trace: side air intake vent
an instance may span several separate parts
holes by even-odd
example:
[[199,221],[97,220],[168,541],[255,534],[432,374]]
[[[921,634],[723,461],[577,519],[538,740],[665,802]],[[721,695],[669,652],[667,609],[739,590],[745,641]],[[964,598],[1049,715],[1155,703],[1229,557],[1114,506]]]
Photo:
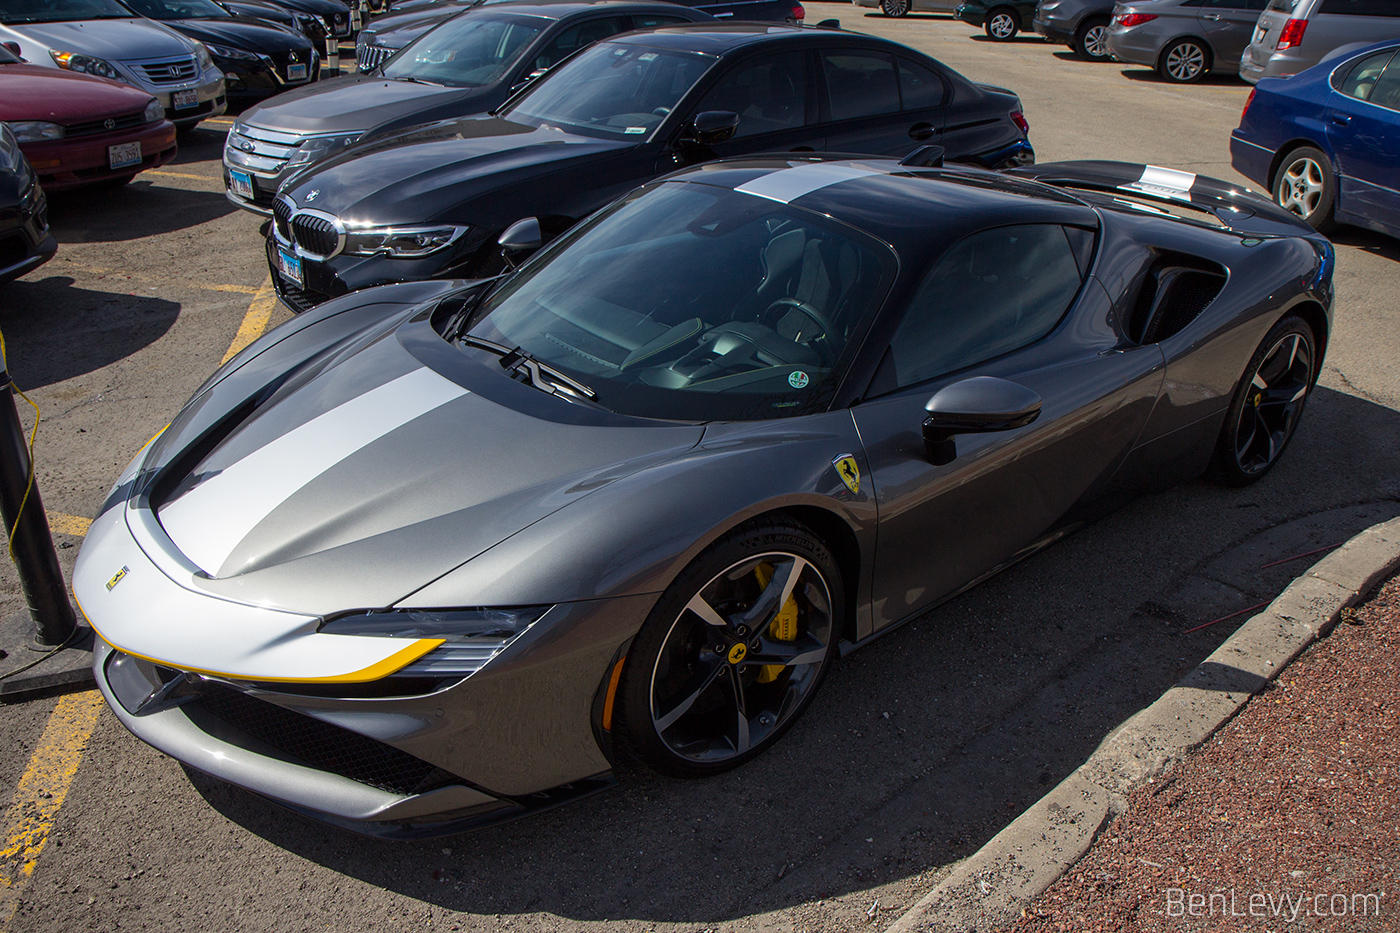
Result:
[[1198,258],[1180,254],[1166,254],[1158,257],[1144,275],[1128,325],[1130,339],[1139,344],[1156,343],[1177,334],[1203,313],[1224,287],[1227,277],[1220,267]]

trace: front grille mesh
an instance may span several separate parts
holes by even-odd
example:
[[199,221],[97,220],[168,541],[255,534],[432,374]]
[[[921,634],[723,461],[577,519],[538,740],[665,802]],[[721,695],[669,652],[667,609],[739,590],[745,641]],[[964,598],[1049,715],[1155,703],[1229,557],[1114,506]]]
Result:
[[323,218],[305,214],[298,214],[291,221],[292,238],[305,252],[322,257],[328,257],[335,253],[339,244],[339,235],[334,224]]
[[412,755],[360,734],[284,708],[219,684],[209,684],[198,703],[207,713],[251,737],[315,767],[388,792],[404,795],[421,793],[459,782],[452,774]]
[[194,56],[164,60],[143,62],[134,65],[135,69],[145,76],[148,80],[157,85],[177,84],[189,81],[197,76],[198,70]]
[[357,51],[357,66],[359,71],[365,73],[372,71],[394,54],[395,50],[376,46],[368,45]]
[[293,209],[283,198],[276,198],[272,205],[274,220],[277,232],[285,242],[291,239],[289,224]]

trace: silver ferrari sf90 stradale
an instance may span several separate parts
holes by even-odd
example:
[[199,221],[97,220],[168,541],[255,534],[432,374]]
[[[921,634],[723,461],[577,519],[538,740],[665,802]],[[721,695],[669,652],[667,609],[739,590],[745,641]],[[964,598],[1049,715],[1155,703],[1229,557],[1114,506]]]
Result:
[[218,371],[118,479],[79,556],[74,589],[101,642],[94,664],[101,691],[127,729],[180,761],[318,818],[363,832],[400,837],[450,832],[527,813],[607,786],[620,753],[677,776],[709,775],[757,756],[798,719],[839,655],[889,631],[1128,497],[1208,471],[1228,485],[1260,479],[1282,455],[1316,380],[1331,327],[1333,250],[1293,215],[1224,183],[1158,167],[1101,162],[1046,164],[1005,173],[887,161],[765,157],[697,166],[641,188],[572,229],[509,275],[488,281],[411,283],[372,289],[326,303],[267,334]]

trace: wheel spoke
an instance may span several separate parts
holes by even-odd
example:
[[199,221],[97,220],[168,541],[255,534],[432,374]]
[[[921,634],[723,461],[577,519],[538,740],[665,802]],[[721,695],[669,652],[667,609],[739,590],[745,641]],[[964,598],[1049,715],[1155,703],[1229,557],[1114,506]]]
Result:
[[[1251,408],[1242,413],[1240,427],[1237,433],[1236,448],[1236,461],[1244,468],[1247,454],[1255,439],[1259,426],[1259,420],[1256,412]],[[1246,428],[1246,420],[1248,424],[1248,434],[1242,437]]]
[[685,608],[698,616],[709,625],[720,627],[728,626],[728,621],[721,616],[698,592],[687,604]]
[[789,563],[775,569],[772,577],[752,607],[738,618],[738,622],[745,625],[753,632],[761,631],[764,627],[788,601],[803,571],[809,565],[804,559],[794,556]]
[[686,697],[666,715],[655,720],[655,726],[658,733],[663,733],[678,721],[713,684],[720,674],[731,666],[719,660],[705,675],[700,686]]
[[729,679],[732,689],[736,714],[736,737],[735,752],[741,754],[749,749],[751,744],[748,715],[746,705],[743,684],[737,667],[729,666]]
[[819,663],[826,654],[827,646],[809,635],[804,635],[793,641],[780,641],[763,638],[759,650],[751,651],[745,658],[746,663],[795,667],[808,664]]

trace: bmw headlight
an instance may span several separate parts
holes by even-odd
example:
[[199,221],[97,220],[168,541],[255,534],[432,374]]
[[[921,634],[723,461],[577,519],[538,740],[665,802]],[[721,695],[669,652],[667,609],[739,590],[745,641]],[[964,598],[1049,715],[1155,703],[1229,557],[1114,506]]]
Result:
[[288,168],[306,165],[324,158],[356,141],[360,134],[354,134],[314,137],[303,141],[286,163]]
[[147,105],[143,113],[143,118],[146,123],[162,120],[166,114],[162,104],[156,99],[153,98]]
[[[27,163],[23,158],[16,140],[6,123],[0,122],[0,170],[7,171],[18,171],[22,176],[27,170]],[[25,165],[25,169],[20,168]]]
[[123,80],[120,74],[111,64],[104,60],[76,53],[56,50],[50,50],[50,54],[56,65],[62,69],[112,79]]
[[244,62],[257,62],[263,60],[266,56],[226,46],[209,43],[203,45],[214,58]]
[[365,256],[384,255],[396,258],[416,258],[429,255],[445,248],[458,240],[469,228],[465,226],[441,225],[437,226],[373,227],[347,227],[344,253]]
[[402,676],[467,676],[480,669],[543,616],[549,606],[501,609],[479,609],[372,611],[337,617],[322,624],[319,631],[326,634],[417,639],[443,639],[444,643],[395,673]]
[[19,121],[8,124],[17,141],[24,142],[33,142],[63,138],[65,134],[62,126],[50,122],[34,121]]

